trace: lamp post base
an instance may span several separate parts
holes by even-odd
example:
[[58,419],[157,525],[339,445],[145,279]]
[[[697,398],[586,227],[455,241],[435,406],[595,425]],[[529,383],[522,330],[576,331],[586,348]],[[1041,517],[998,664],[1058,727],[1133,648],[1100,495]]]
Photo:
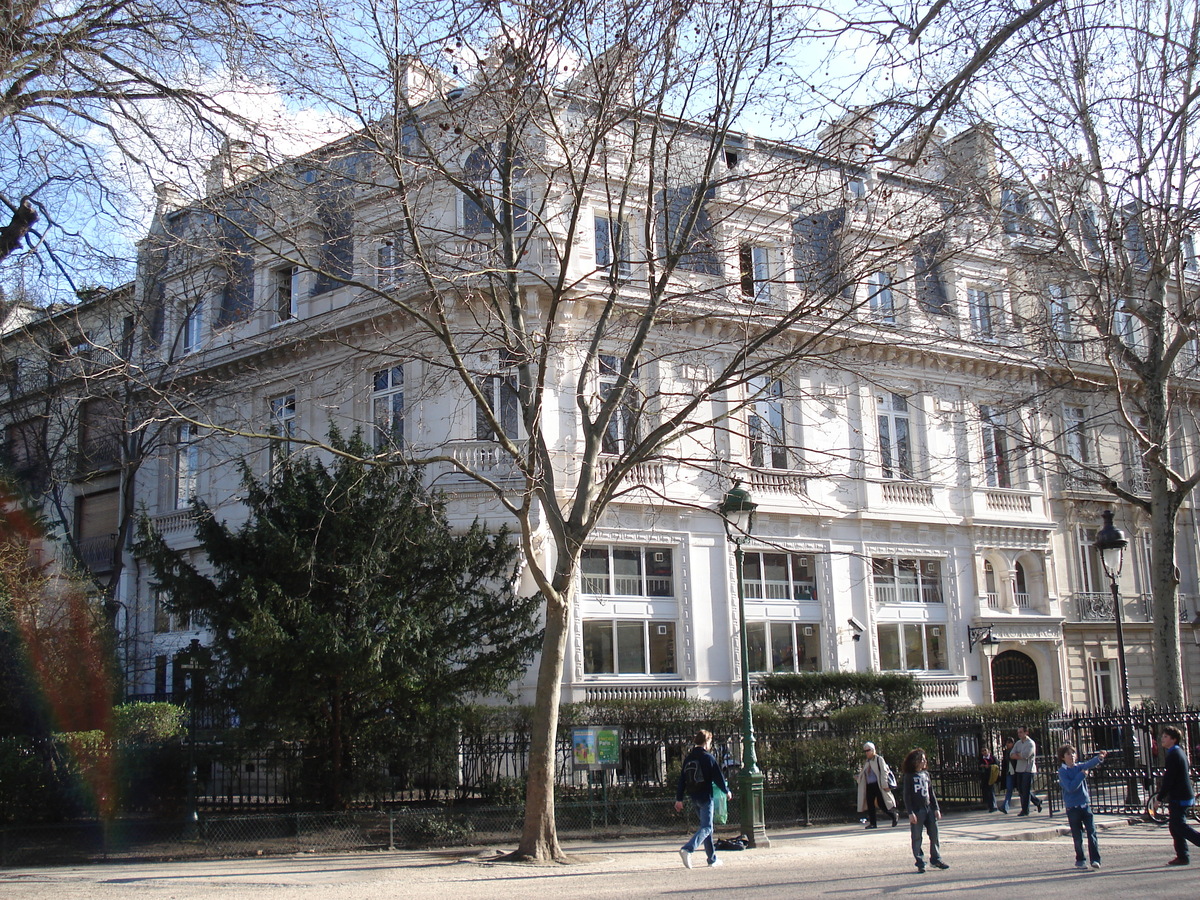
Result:
[[770,849],[770,841],[765,830],[764,799],[764,777],[761,772],[753,773],[743,773],[738,774],[738,786],[740,795],[741,815],[741,831],[749,840],[749,848]]

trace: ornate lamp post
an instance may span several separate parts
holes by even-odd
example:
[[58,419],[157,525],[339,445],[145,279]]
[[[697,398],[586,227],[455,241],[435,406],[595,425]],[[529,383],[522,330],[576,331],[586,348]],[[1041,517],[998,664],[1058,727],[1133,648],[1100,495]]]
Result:
[[184,828],[185,838],[193,839],[198,836],[197,775],[196,744],[198,679],[206,667],[200,657],[200,640],[193,637],[186,652],[186,660],[180,664],[179,668],[187,678],[187,697],[189,708],[187,808]]
[[718,508],[729,541],[734,545],[737,588],[743,718],[743,765],[738,777],[741,806],[741,831],[748,838],[750,847],[769,848],[770,842],[765,831],[764,800],[764,776],[757,763],[753,722],[748,660],[743,571],[744,561],[744,544],[751,539],[757,505],[752,500],[749,494],[736,479]]
[[1128,809],[1141,809],[1140,787],[1134,771],[1135,761],[1131,718],[1129,717],[1130,701],[1126,655],[1123,632],[1123,613],[1117,580],[1122,568],[1124,552],[1129,543],[1122,532],[1113,525],[1113,511],[1106,510],[1102,513],[1104,525],[1098,532],[1094,541],[1094,547],[1100,556],[1103,569],[1109,579],[1114,612],[1118,652],[1122,703],[1126,717],[1121,730],[1123,762],[1129,772],[1126,801]]
[[977,645],[981,647],[984,659],[983,667],[987,669],[987,700],[994,701],[994,689],[991,671],[991,662],[1001,641],[993,635],[993,625],[984,626],[968,626],[968,652],[971,653]]
[[1105,574],[1109,579],[1113,604],[1117,639],[1123,708],[1127,713],[1130,707],[1123,629],[1123,612],[1119,596],[1118,577],[1122,569],[1124,551],[1128,543],[1122,531],[1113,525],[1113,511],[1107,510],[1102,513],[1104,525],[1098,532],[1094,541],[1094,546],[1100,557]]

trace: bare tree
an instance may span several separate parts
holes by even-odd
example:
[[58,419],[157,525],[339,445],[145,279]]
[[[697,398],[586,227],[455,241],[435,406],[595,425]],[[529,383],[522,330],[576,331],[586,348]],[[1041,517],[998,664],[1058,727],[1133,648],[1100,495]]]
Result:
[[[1008,67],[977,84],[968,112],[993,124],[1003,160],[1003,179],[980,184],[981,197],[994,209],[1015,250],[1028,261],[1016,290],[1027,299],[1029,322],[1041,331],[1041,394],[1026,401],[1055,408],[1053,434],[1037,441],[1072,491],[1103,491],[1125,504],[1150,535],[1156,701],[1171,706],[1183,705],[1176,550],[1178,515],[1200,481],[1200,464],[1182,448],[1196,437],[1197,304],[1200,290],[1193,236],[1199,221],[1196,76],[1200,13],[1193,7],[1164,3],[1062,3],[1038,25],[1037,39],[1011,51]],[[1064,401],[1074,419],[1064,422]]]

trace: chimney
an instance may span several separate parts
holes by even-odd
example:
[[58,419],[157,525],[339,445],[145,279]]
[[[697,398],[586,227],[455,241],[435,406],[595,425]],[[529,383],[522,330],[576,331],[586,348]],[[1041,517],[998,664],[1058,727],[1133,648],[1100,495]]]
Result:
[[225,138],[218,152],[210,162],[206,172],[205,191],[211,195],[263,171],[266,167],[266,159],[262,154],[255,152],[250,142],[245,140]]

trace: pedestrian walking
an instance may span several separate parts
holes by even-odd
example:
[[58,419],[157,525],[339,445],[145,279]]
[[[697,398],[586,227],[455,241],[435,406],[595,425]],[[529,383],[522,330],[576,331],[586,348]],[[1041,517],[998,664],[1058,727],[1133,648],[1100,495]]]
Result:
[[923,851],[923,830],[928,834],[930,842],[929,863],[936,868],[945,869],[950,867],[941,859],[937,822],[941,817],[940,809],[928,771],[925,751],[921,748],[916,748],[907,754],[902,764],[904,804],[909,815],[912,849],[917,871],[922,874],[926,869]]
[[1183,734],[1176,726],[1168,725],[1163,728],[1160,738],[1160,745],[1165,748],[1165,771],[1157,796],[1160,803],[1166,800],[1169,811],[1169,831],[1173,839],[1176,856],[1167,865],[1178,866],[1190,865],[1189,842],[1200,847],[1200,834],[1187,823],[1185,818],[1187,810],[1195,804],[1195,793],[1189,777],[1188,759],[1180,743]]
[[979,768],[979,778],[983,800],[988,812],[997,812],[997,807],[995,796],[994,787],[999,780],[1000,768],[996,758],[989,748],[985,747],[981,753]]
[[1017,784],[1016,771],[1016,760],[1012,758],[1011,753],[1016,739],[1010,736],[1005,739],[1000,758],[1005,794],[1004,800],[998,806],[1000,812],[1007,814]]
[[1020,794],[1022,809],[1018,816],[1028,816],[1030,803],[1035,805],[1039,814],[1042,810],[1042,803],[1033,791],[1033,781],[1037,771],[1036,758],[1037,748],[1029,733],[1027,726],[1017,726],[1017,739],[1009,755],[1015,762],[1017,787]]
[[[1060,763],[1058,775],[1075,850],[1075,868],[1087,869],[1089,861],[1092,869],[1101,868],[1101,858],[1087,784],[1087,770],[1099,765],[1106,757],[1106,751],[1100,751],[1092,759],[1085,762],[1077,762],[1077,751],[1073,745],[1065,744],[1059,748],[1057,756]],[[1087,839],[1087,860],[1084,855],[1083,839],[1085,832]]]
[[677,812],[683,811],[683,796],[687,793],[696,809],[699,819],[699,827],[693,836],[679,851],[684,867],[692,869],[691,854],[703,843],[709,867],[722,865],[716,854],[712,839],[713,831],[713,803],[714,791],[723,792],[727,798],[732,796],[720,768],[711,752],[713,735],[710,731],[701,729],[695,736],[693,748],[684,760],[677,787],[677,795],[674,807]]
[[858,789],[858,807],[860,814],[865,813],[868,820],[867,829],[877,828],[877,806],[890,816],[893,828],[898,824],[898,815],[893,791],[897,785],[894,774],[872,742],[866,742],[863,747],[866,758],[856,778]]

